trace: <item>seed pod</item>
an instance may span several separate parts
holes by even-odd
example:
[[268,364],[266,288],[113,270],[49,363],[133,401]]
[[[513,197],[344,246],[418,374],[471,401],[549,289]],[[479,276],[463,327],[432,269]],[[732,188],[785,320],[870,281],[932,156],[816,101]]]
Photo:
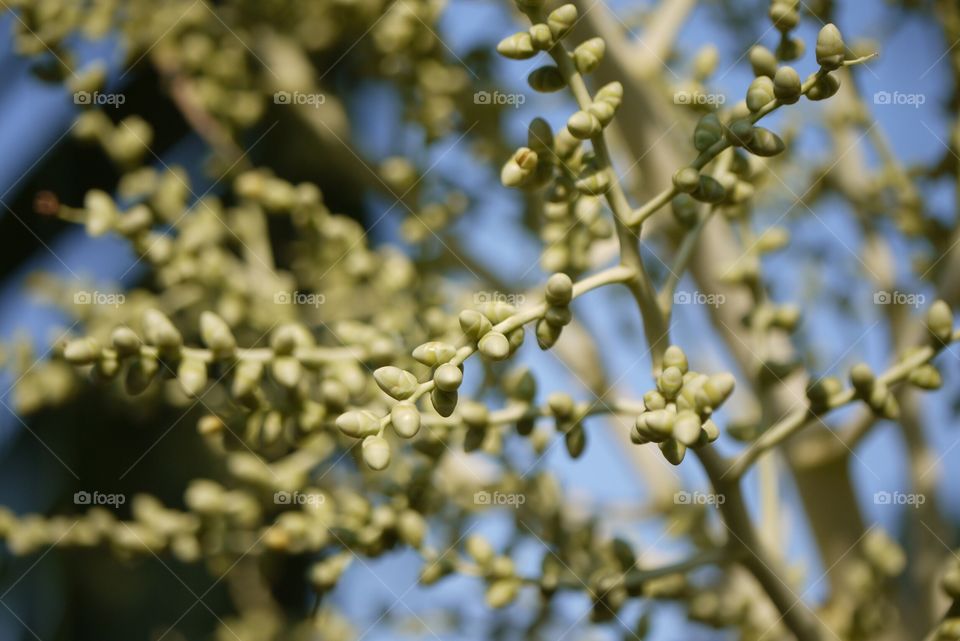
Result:
[[829,98],[836,94],[840,87],[841,82],[835,74],[827,74],[816,76],[816,80],[806,94],[807,98],[812,101],[817,101]]
[[715,144],[720,141],[723,135],[723,127],[719,118],[715,112],[710,112],[701,117],[696,125],[693,137],[693,141],[695,148],[699,151],[705,151]]
[[746,104],[749,110],[754,113],[761,109],[775,98],[774,81],[769,77],[764,75],[756,78],[751,82],[746,95]]
[[744,146],[746,150],[760,157],[769,157],[774,156],[784,151],[785,145],[781,138],[771,131],[761,127],[754,127],[754,132],[753,137],[749,144]]
[[236,341],[227,323],[214,313],[205,310],[200,316],[201,337],[205,345],[213,351],[215,358],[220,359],[231,356],[236,351]]
[[782,66],[777,71],[774,77],[774,95],[782,104],[792,104],[798,101],[801,94],[801,80],[796,70],[788,66]]
[[518,32],[501,40],[496,47],[496,51],[501,55],[507,58],[518,60],[527,59],[533,57],[537,51],[529,33],[523,32]]
[[142,356],[133,360],[130,364],[127,370],[124,382],[126,392],[131,395],[137,395],[145,391],[159,370],[159,364],[156,358],[149,356]]
[[394,431],[399,437],[407,439],[414,437],[420,431],[421,419],[420,414],[417,408],[413,403],[404,401],[396,404],[391,410],[390,416]]
[[458,318],[461,329],[467,337],[474,341],[478,340],[484,335],[492,329],[492,323],[486,316],[475,310],[465,310],[460,313]]
[[500,173],[501,182],[504,186],[509,188],[518,187],[526,183],[536,170],[538,160],[537,153],[526,147],[520,147],[504,165]]
[[421,363],[430,367],[434,367],[442,363],[448,362],[455,356],[457,351],[455,347],[447,343],[436,341],[431,341],[422,344],[413,350],[412,355],[414,359]]
[[513,602],[517,596],[520,586],[520,581],[514,578],[494,580],[486,590],[485,598],[487,605],[491,608],[501,608],[506,606]]
[[191,398],[198,396],[206,386],[208,379],[206,364],[200,360],[195,358],[183,358],[180,362],[177,371],[177,378],[184,392]]
[[539,92],[547,93],[559,91],[566,86],[566,82],[558,68],[552,65],[548,65],[537,68],[529,74],[527,80],[529,85],[535,90]]
[[816,60],[821,67],[829,71],[834,70],[842,66],[845,56],[845,45],[840,31],[834,24],[830,23],[823,26],[818,35],[816,46]]
[[478,349],[483,356],[491,360],[498,361],[507,358],[510,352],[510,344],[506,337],[502,333],[495,331],[491,331],[484,335],[480,340],[478,344]]
[[679,224],[684,227],[690,228],[696,225],[699,219],[697,202],[693,197],[685,193],[679,193],[671,201],[671,210],[674,217]]
[[953,330],[953,314],[948,304],[942,300],[938,299],[932,304],[927,313],[926,322],[927,328],[933,340],[933,344],[936,349],[941,348],[951,341]]
[[549,323],[544,318],[537,322],[535,333],[539,347],[543,350],[548,350],[556,343],[561,333],[562,327]]
[[378,471],[385,469],[390,464],[391,454],[390,445],[382,436],[372,435],[366,437],[362,443],[362,455],[365,463],[372,469]]
[[942,378],[938,370],[933,365],[925,364],[910,372],[908,376],[908,381],[915,386],[927,390],[934,390],[939,389],[942,385]]
[[680,464],[683,460],[686,450],[686,446],[674,439],[669,439],[659,444],[659,447],[666,460],[675,466]]
[[271,374],[273,379],[280,385],[288,389],[296,388],[302,379],[303,369],[299,360],[292,356],[275,356],[271,362]]
[[567,129],[577,138],[583,140],[598,134],[601,130],[600,124],[597,118],[589,112],[580,110],[574,113],[567,122]]
[[455,410],[458,402],[458,396],[457,392],[445,392],[439,389],[435,388],[431,391],[431,401],[434,408],[440,416],[445,417],[451,416]]
[[409,398],[416,390],[419,383],[416,377],[410,372],[394,366],[385,366],[377,369],[374,373],[374,378],[381,390],[393,398],[399,400],[403,400]]
[[698,170],[693,167],[688,166],[680,169],[675,172],[672,179],[674,185],[678,191],[689,194],[693,192],[698,188],[700,181],[700,174]]
[[679,368],[671,366],[664,369],[657,379],[657,387],[661,394],[667,399],[673,399],[680,390],[683,385],[683,374]]
[[450,363],[444,363],[438,367],[434,373],[433,379],[437,388],[445,392],[454,392],[458,390],[463,380],[463,373],[459,367]]
[[94,363],[100,356],[101,352],[99,342],[95,339],[91,337],[86,337],[69,341],[64,348],[63,353],[63,357],[69,362],[74,365],[86,365]]
[[337,417],[335,422],[338,429],[345,435],[354,438],[362,438],[377,434],[380,427],[380,421],[373,413],[367,410],[351,410]]
[[578,423],[565,433],[564,438],[566,448],[571,458],[576,459],[580,457],[585,449],[586,443],[585,431],[582,424]]
[[605,41],[600,37],[595,37],[585,41],[576,47],[572,54],[574,63],[578,71],[582,74],[588,74],[597,68],[603,58],[605,51]]
[[602,101],[611,104],[615,109],[619,107],[622,101],[623,95],[623,85],[618,81],[614,81],[605,85],[598,90],[595,96],[595,101]]
[[681,443],[688,447],[695,445],[699,441],[702,424],[700,417],[692,411],[686,410],[678,413],[673,425],[673,436]]
[[162,349],[178,349],[182,344],[182,336],[167,316],[160,311],[152,308],[145,311],[142,320],[144,335],[147,343]]
[[548,16],[547,23],[555,39],[560,40],[572,27],[576,23],[578,15],[578,11],[575,5],[571,4],[564,4],[551,12]]
[[691,196],[695,199],[700,201],[714,204],[723,201],[726,196],[726,191],[720,182],[710,176],[700,174],[698,187],[692,192]]
[[534,48],[541,51],[550,49],[555,43],[552,33],[548,25],[542,23],[532,24],[528,31]]
[[796,9],[794,3],[788,0],[774,0],[771,4],[768,14],[775,27],[780,31],[784,33],[794,29],[799,23],[799,14]]
[[764,76],[772,79],[777,70],[778,64],[775,55],[768,49],[761,45],[755,45],[750,49],[749,56],[749,60],[755,76],[759,77]]

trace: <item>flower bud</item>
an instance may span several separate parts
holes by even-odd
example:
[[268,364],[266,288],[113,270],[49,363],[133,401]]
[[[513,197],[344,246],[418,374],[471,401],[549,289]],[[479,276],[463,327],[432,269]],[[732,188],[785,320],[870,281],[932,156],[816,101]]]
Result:
[[570,418],[573,414],[575,407],[574,401],[569,394],[562,392],[555,392],[550,394],[547,400],[547,406],[552,415],[558,419],[564,420]]
[[454,392],[458,390],[463,380],[463,373],[459,367],[451,363],[444,363],[437,368],[434,374],[433,380],[437,388],[445,392]]
[[507,187],[518,187],[525,183],[533,174],[537,167],[538,158],[537,153],[526,147],[520,147],[513,155],[502,168],[500,177],[503,185]]
[[678,191],[689,194],[693,192],[698,188],[700,181],[700,174],[698,170],[693,167],[688,166],[680,169],[675,172],[672,179],[674,185]]
[[345,435],[354,438],[362,438],[368,436],[378,434],[380,426],[380,421],[373,413],[367,410],[351,410],[337,417],[335,422],[338,429]]
[[84,208],[86,212],[85,224],[87,233],[94,237],[101,236],[112,229],[117,219],[117,211],[113,199],[105,192],[94,189],[87,192],[84,201]]
[[207,384],[208,379],[207,368],[205,363],[198,359],[197,358],[182,358],[177,370],[177,379],[187,396],[193,398],[199,396]]
[[663,365],[664,369],[673,367],[678,369],[681,374],[687,374],[688,370],[688,360],[683,350],[679,346],[671,345],[665,351],[663,357]]
[[411,373],[400,368],[392,366],[385,366],[377,369],[374,373],[374,378],[380,389],[393,398],[399,400],[403,400],[409,398],[416,390],[419,383],[416,377]]
[[666,406],[666,400],[658,391],[650,390],[643,395],[644,407],[648,410],[653,410],[664,409]]
[[657,379],[657,388],[665,398],[670,399],[674,398],[683,385],[683,374],[679,368],[671,366],[664,369]]
[[610,102],[598,100],[594,102],[588,107],[587,111],[596,118],[602,127],[605,127],[612,121],[616,111],[616,106]]
[[761,127],[754,127],[754,132],[752,140],[744,148],[755,155],[762,157],[769,157],[774,156],[784,151],[785,145],[781,138],[771,131]]
[[548,26],[556,39],[562,38],[572,27],[576,23],[578,15],[578,11],[575,5],[571,4],[564,4],[551,12],[548,16],[547,21]]
[[783,61],[792,61],[802,58],[805,51],[805,44],[803,40],[797,37],[785,37],[780,40],[776,49],[776,54],[779,59]]
[[270,371],[273,378],[279,385],[288,389],[295,389],[302,379],[303,372],[303,368],[299,360],[292,356],[275,356],[271,362],[271,367]]
[[701,389],[709,401],[709,411],[715,411],[730,396],[735,386],[735,379],[731,373],[721,373],[709,377]]
[[608,172],[604,171],[591,171],[577,178],[575,185],[578,191],[586,195],[593,196],[597,196],[605,194],[609,189],[611,184]]
[[746,102],[748,109],[752,112],[757,112],[775,98],[774,81],[769,77],[764,75],[756,78],[751,82],[746,95]]
[[617,108],[620,106],[623,96],[623,85],[618,81],[614,81],[605,85],[598,90],[595,96],[595,100],[606,102]]
[[398,514],[397,523],[397,533],[401,541],[414,548],[419,548],[422,544],[426,535],[427,529],[427,524],[424,518],[417,512],[411,509],[405,509]]
[[942,378],[938,370],[932,364],[925,364],[912,371],[908,376],[908,381],[916,387],[926,390],[934,390],[939,389],[942,385]]
[[452,415],[456,408],[458,401],[458,396],[457,392],[446,392],[435,387],[431,392],[431,401],[434,408],[439,415],[443,417],[448,417]]
[[674,217],[679,224],[684,227],[690,228],[697,224],[699,219],[697,202],[691,195],[684,193],[679,193],[671,201],[671,210]]
[[754,128],[752,122],[747,119],[741,119],[733,122],[725,131],[725,137],[730,144],[737,147],[743,147],[751,142],[754,134]]
[[562,89],[566,86],[566,82],[558,68],[552,65],[546,65],[536,69],[527,76],[528,83],[534,90],[544,93],[556,92]]
[[536,323],[535,333],[539,347],[543,350],[550,349],[556,342],[561,334],[562,326],[554,325],[546,321],[546,319],[542,319]]
[[702,47],[695,56],[693,62],[693,74],[696,80],[703,82],[713,75],[718,65],[719,59],[719,53],[715,45],[709,44]]
[[139,353],[141,345],[140,339],[134,331],[127,327],[123,326],[119,326],[112,331],[111,338],[111,343],[119,356],[124,357],[133,355]]
[[797,27],[800,19],[799,14],[791,0],[774,0],[771,4],[768,14],[772,22],[777,29],[782,32],[787,32]]
[[458,319],[461,329],[467,337],[474,341],[478,340],[484,335],[492,329],[492,323],[486,316],[475,310],[464,310],[459,315]]
[[686,450],[686,446],[674,439],[669,439],[659,444],[659,447],[665,459],[672,464],[676,466],[681,464],[685,455]]
[[840,80],[836,74],[828,74],[830,73],[816,76],[816,80],[806,94],[807,98],[812,101],[817,101],[829,98],[836,94],[840,87]]
[[520,586],[520,581],[514,578],[496,580],[492,582],[486,591],[485,598],[487,605],[492,608],[501,608],[506,606],[513,602],[518,594]]
[[698,185],[691,195],[695,199],[704,202],[715,204],[723,201],[726,196],[726,191],[720,182],[710,176],[704,175],[700,175]]
[[573,284],[571,279],[566,273],[554,273],[548,280],[545,289],[545,298],[548,305],[555,306],[566,306],[571,302],[573,293]]
[[673,436],[681,443],[688,447],[695,445],[699,441],[702,424],[700,417],[692,411],[688,410],[678,412],[673,424]]
[[370,435],[365,438],[362,443],[362,454],[364,461],[371,469],[379,471],[384,469],[389,465],[391,457],[391,452],[389,443],[383,437],[375,435]]
[[605,43],[603,39],[599,37],[595,37],[583,42],[575,48],[572,55],[574,63],[578,71],[582,74],[586,74],[591,72],[596,69],[599,65],[605,53]]
[[755,45],[750,49],[749,56],[749,60],[755,76],[759,77],[764,76],[772,79],[776,72],[778,64],[775,55],[768,49],[761,45]]
[[417,408],[413,403],[404,401],[396,404],[391,410],[390,416],[394,431],[399,437],[407,439],[414,437],[419,431],[421,423],[421,419],[420,414]]
[[66,360],[72,364],[77,365],[86,365],[94,363],[99,357],[101,353],[100,346],[97,340],[91,337],[86,337],[69,341],[64,348],[63,355]]
[[651,410],[642,415],[646,429],[654,434],[661,440],[672,437],[673,431],[673,426],[676,414],[666,409]]
[[582,140],[587,139],[601,132],[600,122],[594,115],[586,111],[581,110],[574,113],[567,122],[567,129],[577,138]]
[[818,35],[816,46],[816,60],[821,67],[829,71],[834,70],[842,66],[845,56],[845,45],[840,31],[834,24],[830,23],[822,27]]
[[545,159],[553,147],[553,133],[549,124],[543,118],[537,117],[530,122],[528,129],[528,147],[536,153],[539,160],[542,155]]
[[532,24],[528,31],[534,48],[541,51],[550,49],[555,43],[552,33],[548,25],[542,23]]
[[523,32],[518,32],[501,40],[496,47],[497,52],[504,57],[517,60],[528,59],[535,55],[537,50],[534,46],[533,42],[529,33]]
[[495,331],[491,331],[484,335],[480,340],[478,344],[478,349],[482,355],[491,360],[497,361],[506,359],[510,352],[510,344],[506,337],[502,333]]
[[721,140],[723,133],[723,128],[720,120],[718,116],[715,112],[710,112],[701,117],[696,126],[693,137],[693,141],[695,148],[699,151],[704,151],[712,146]]
[[457,351],[455,347],[447,343],[436,341],[432,341],[422,344],[413,350],[412,355],[414,359],[421,363],[430,367],[434,367],[439,364],[448,362],[455,356]]
[[236,341],[227,323],[214,313],[207,311],[203,311],[200,318],[201,330],[201,337],[205,345],[213,351],[215,358],[223,358],[232,355],[236,348]]
[[582,424],[577,423],[565,433],[564,440],[567,451],[571,458],[576,459],[580,457],[585,449],[586,443],[586,434]]
[[142,323],[145,337],[147,343],[162,349],[178,349],[182,344],[182,336],[167,316],[160,311],[152,308],[144,312]]
[[858,363],[851,369],[850,376],[851,383],[860,398],[867,398],[872,390],[875,382],[875,377],[869,366],[864,363]]
[[929,332],[934,341],[934,346],[937,350],[951,341],[953,330],[953,314],[948,304],[942,300],[938,299],[931,306],[927,313],[926,324]]
[[128,367],[124,381],[125,389],[129,395],[137,395],[145,391],[159,370],[159,364],[156,358],[149,356],[142,356],[133,360]]
[[774,77],[774,95],[782,104],[792,104],[798,101],[801,94],[801,80],[796,70],[788,66],[782,66],[777,71]]

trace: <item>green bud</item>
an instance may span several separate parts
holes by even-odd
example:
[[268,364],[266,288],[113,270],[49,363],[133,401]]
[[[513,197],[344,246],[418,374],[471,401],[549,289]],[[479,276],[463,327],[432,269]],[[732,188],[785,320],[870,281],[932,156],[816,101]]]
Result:
[[514,578],[494,580],[486,590],[485,599],[488,606],[492,608],[501,608],[506,606],[513,602],[517,596],[521,585],[519,580]]
[[431,401],[434,408],[440,416],[445,417],[451,416],[455,410],[458,402],[458,396],[457,392],[446,392],[435,387],[431,392]]
[[[956,562],[952,562],[941,580],[941,587],[948,596],[955,600],[960,600],[960,566]],[[960,631],[960,626],[957,630]]]
[[803,40],[797,37],[787,37],[781,39],[777,46],[776,53],[777,57],[783,61],[791,61],[801,59],[805,51],[805,44]]
[[141,345],[140,339],[134,331],[125,326],[121,326],[114,329],[111,335],[111,343],[119,356],[124,357],[133,355],[139,353]]
[[735,386],[735,379],[731,373],[720,373],[709,377],[707,381],[702,386],[701,390],[709,401],[708,406],[708,410],[712,412],[719,408],[723,403],[731,394]]
[[538,158],[537,153],[526,147],[520,147],[505,164],[501,170],[501,183],[508,188],[518,187],[524,184],[534,173],[537,167]]
[[577,423],[565,433],[564,438],[565,446],[571,458],[576,459],[580,457],[585,449],[586,443],[586,434],[582,424]]
[[720,182],[710,176],[704,175],[699,176],[699,183],[696,189],[692,192],[691,196],[695,199],[704,202],[716,204],[724,200],[727,194],[726,191]]
[[570,395],[563,392],[555,392],[550,394],[547,400],[547,406],[554,417],[562,420],[570,418],[573,414],[575,407],[574,401]]
[[614,108],[618,108],[622,102],[623,94],[623,85],[618,81],[614,81],[605,85],[598,90],[595,96],[595,101],[602,101],[611,104]]
[[99,342],[91,337],[87,337],[69,341],[64,348],[63,355],[66,360],[72,364],[77,365],[86,365],[94,363],[99,357],[101,353]]
[[528,367],[523,366],[512,370],[503,378],[503,389],[508,398],[528,403],[532,401],[536,395],[537,387],[536,381]]
[[496,49],[499,54],[507,58],[518,60],[527,59],[533,57],[537,51],[529,34],[525,32],[518,32],[502,40],[497,44]]
[[659,444],[660,450],[667,461],[676,466],[682,462],[686,451],[686,446],[674,439],[669,439]]
[[751,112],[756,113],[775,98],[775,93],[774,82],[770,77],[763,75],[756,78],[751,82],[746,95],[746,105]]
[[669,368],[673,367],[678,369],[681,374],[687,374],[688,370],[688,360],[683,350],[679,346],[671,345],[665,350],[663,358],[663,368]]
[[338,429],[345,435],[354,438],[362,438],[377,434],[380,427],[380,421],[373,413],[367,410],[351,410],[337,417],[335,422]]
[[510,344],[506,337],[501,333],[497,331],[491,331],[484,335],[480,340],[478,344],[478,349],[483,356],[491,360],[498,361],[507,358],[510,352]]
[[582,74],[590,73],[598,67],[605,53],[605,43],[603,39],[599,37],[594,37],[582,43],[576,47],[572,54],[574,63],[578,71]]
[[271,362],[271,374],[273,378],[277,383],[286,388],[291,389],[295,388],[301,381],[303,373],[303,368],[299,360],[292,356],[275,356]]
[[695,445],[699,441],[702,424],[700,417],[692,411],[688,410],[678,412],[673,424],[673,436],[681,443],[688,447]]
[[417,512],[411,509],[407,509],[400,512],[397,518],[397,533],[401,541],[416,549],[421,547],[426,535],[427,529],[427,524],[425,519]]
[[389,443],[383,437],[376,435],[370,435],[365,438],[362,443],[362,454],[364,461],[371,469],[379,471],[384,469],[389,465],[391,457],[391,452]]
[[648,410],[655,410],[664,409],[666,406],[666,399],[658,391],[650,390],[643,395],[644,407]]
[[571,279],[566,273],[554,273],[548,280],[545,287],[545,299],[548,305],[560,307],[568,305],[571,302],[573,294],[573,284]]
[[605,127],[612,121],[616,111],[616,107],[612,103],[604,101],[595,101],[588,107],[587,111],[591,114],[596,117],[602,128]]
[[683,385],[683,372],[677,367],[670,366],[664,369],[657,379],[657,388],[666,399],[673,399],[680,390]]
[[782,66],[777,71],[774,77],[774,95],[782,104],[792,104],[798,101],[801,94],[801,80],[796,70],[788,66]]
[[547,20],[547,24],[553,34],[555,39],[560,39],[570,30],[577,21],[578,11],[575,5],[571,4],[564,4],[551,12],[548,16]]
[[842,66],[845,56],[845,45],[840,31],[834,24],[830,23],[823,26],[818,35],[816,46],[816,60],[821,67],[829,71],[834,70]]
[[458,390],[463,380],[463,373],[459,367],[450,363],[444,363],[437,368],[434,374],[433,380],[437,388],[445,392],[454,392]]
[[262,363],[255,361],[240,361],[234,370],[234,376],[232,384],[231,392],[234,397],[239,399],[243,399],[252,395],[258,387],[263,373],[263,367]]
[[208,379],[207,368],[205,363],[198,359],[192,358],[182,358],[177,370],[177,378],[183,390],[188,396],[192,398],[200,395],[207,383]]
[[492,323],[486,316],[475,310],[464,310],[459,315],[458,319],[461,329],[467,337],[474,341],[478,340],[492,329]]
[[876,379],[870,367],[864,363],[858,363],[851,369],[850,376],[851,383],[858,395],[862,398],[868,398]]
[[394,431],[399,437],[407,439],[414,437],[420,431],[421,419],[420,414],[417,408],[413,403],[404,401],[396,404],[391,410],[390,416]]
[[782,32],[787,32],[797,27],[800,19],[799,14],[792,2],[780,0],[775,0],[771,4],[768,14],[775,27]]
[[591,196],[597,196],[605,194],[609,189],[611,184],[609,174],[605,171],[590,171],[579,177],[575,183],[576,188],[583,194]]
[[916,387],[927,390],[934,390],[939,389],[942,385],[942,378],[938,370],[932,364],[925,364],[910,372],[908,376],[908,381]]
[[547,157],[553,147],[553,133],[549,124],[542,118],[537,117],[533,119],[528,127],[528,147],[537,153],[538,158],[541,156]]
[[572,313],[569,307],[552,307],[548,307],[544,315],[544,320],[549,324],[558,327],[563,327],[569,324],[572,320]]
[[[673,435],[673,427],[676,414],[666,409],[657,409],[645,413],[640,416],[643,420],[642,424],[648,432],[656,435],[658,441],[669,438]],[[641,425],[638,418],[638,426]]]
[[693,167],[688,166],[680,169],[675,172],[672,179],[674,185],[678,191],[689,194],[694,192],[698,187],[700,183],[700,174],[698,170]]
[[178,349],[182,344],[182,336],[167,316],[157,309],[147,309],[144,313],[142,322],[145,338],[147,343],[162,349]]
[[829,98],[836,94],[840,87],[841,82],[835,74],[827,74],[816,76],[816,80],[806,94],[807,98],[812,101],[817,101]]
[[205,345],[213,351],[215,358],[219,359],[233,355],[236,349],[236,341],[230,328],[218,315],[208,311],[203,311],[200,318],[201,330],[201,337]]
[[684,227],[690,228],[697,224],[699,218],[697,201],[691,196],[685,193],[679,193],[671,201],[671,210],[674,217],[679,224]]
[[782,139],[773,132],[761,127],[754,127],[754,132],[753,137],[749,144],[744,146],[744,148],[755,155],[762,157],[769,157],[777,155],[785,150],[785,145]]
[[942,300],[938,299],[931,306],[927,313],[926,322],[927,328],[934,342],[934,347],[937,349],[941,348],[950,342],[952,337],[954,320],[952,312],[948,304]]
[[693,75],[698,81],[703,82],[713,75],[718,65],[719,59],[719,53],[715,45],[709,44],[702,47],[695,56],[693,62]]
[[374,371],[374,378],[381,390],[393,398],[399,400],[403,400],[409,398],[416,390],[419,384],[416,376],[409,372],[400,368],[393,366],[383,366]]
[[566,86],[566,82],[558,68],[552,65],[546,65],[536,69],[529,74],[527,80],[529,85],[535,90],[539,92],[547,93],[559,91]]
[[696,126],[693,137],[693,141],[695,148],[699,151],[704,151],[712,146],[721,140],[723,133],[723,127],[719,118],[715,112],[709,112],[700,118]]
[[772,79],[777,70],[778,64],[776,57],[770,50],[761,45],[755,45],[750,49],[749,56],[749,60],[755,76],[765,76]]
[[430,367],[434,367],[439,364],[448,362],[455,356],[457,351],[455,347],[447,343],[436,341],[431,341],[416,347],[412,353],[413,358],[419,362]]
[[546,319],[542,319],[537,322],[535,333],[539,347],[543,350],[550,349],[556,342],[561,334],[562,326],[549,323]]
[[156,358],[149,356],[142,356],[133,360],[130,364],[127,370],[124,382],[127,393],[131,395],[137,395],[145,391],[156,375],[159,369],[159,364]]
[[733,122],[725,131],[725,136],[728,142],[734,146],[741,147],[749,144],[753,137],[754,133],[754,128],[752,123],[747,119],[741,119]]
[[532,24],[528,31],[534,48],[541,51],[550,49],[555,43],[552,33],[548,25],[542,23]]
[[586,111],[581,110],[574,113],[567,122],[567,129],[577,138],[583,140],[599,134],[602,128],[598,119],[592,114]]

